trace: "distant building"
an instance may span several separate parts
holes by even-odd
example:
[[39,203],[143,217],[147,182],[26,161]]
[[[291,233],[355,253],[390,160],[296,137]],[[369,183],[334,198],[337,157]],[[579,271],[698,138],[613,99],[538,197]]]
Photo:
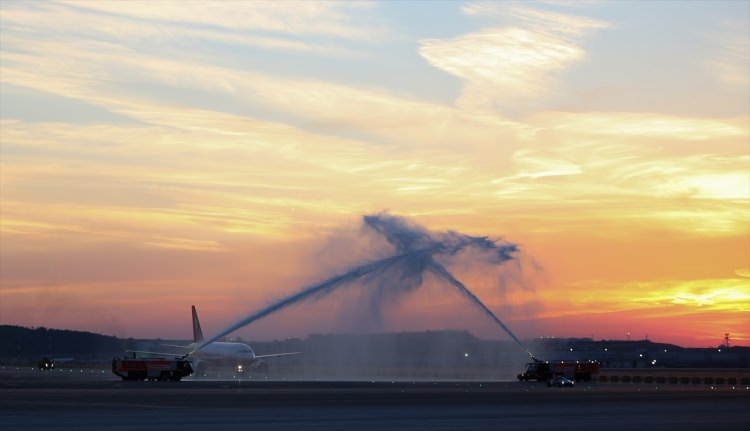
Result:
[[624,340],[606,340],[594,341],[588,338],[561,338],[559,339],[541,339],[532,341],[539,352],[537,356],[543,355],[548,358],[567,360],[599,360],[604,368],[636,368],[659,367],[682,368],[739,368],[750,367],[750,347],[686,348],[671,344],[653,342],[649,340],[628,341]]

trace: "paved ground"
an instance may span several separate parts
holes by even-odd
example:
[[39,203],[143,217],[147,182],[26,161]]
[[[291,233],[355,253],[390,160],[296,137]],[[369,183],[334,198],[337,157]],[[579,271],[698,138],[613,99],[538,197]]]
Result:
[[600,384],[580,385],[574,388],[547,388],[544,384],[513,382],[323,382],[185,380],[181,382],[122,382],[105,370],[72,372],[0,369],[0,422],[3,430],[160,430],[231,430],[246,429],[275,430],[500,430],[621,430],[648,429],[671,430],[744,430],[750,422],[750,388],[737,386]]

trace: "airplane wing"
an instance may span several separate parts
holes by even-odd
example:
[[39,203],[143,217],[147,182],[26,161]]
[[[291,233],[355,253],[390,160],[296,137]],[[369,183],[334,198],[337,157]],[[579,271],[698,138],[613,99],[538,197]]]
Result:
[[268,354],[266,355],[256,355],[255,358],[257,359],[261,359],[273,357],[283,356],[299,354],[302,352],[289,352],[287,353]]
[[131,350],[126,350],[127,353],[134,353],[142,354],[157,355],[171,357],[180,357],[180,353],[170,352],[155,352],[151,351]]

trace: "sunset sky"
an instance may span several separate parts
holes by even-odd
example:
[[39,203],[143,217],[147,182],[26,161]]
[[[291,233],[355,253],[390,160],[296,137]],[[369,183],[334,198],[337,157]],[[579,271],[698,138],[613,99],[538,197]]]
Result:
[[[519,244],[516,260],[490,269],[464,262],[451,269],[521,340],[547,336],[650,340],[694,347],[718,346],[728,332],[734,345],[750,345],[750,1],[478,2],[444,1],[322,2],[2,1],[0,24],[0,324],[81,330],[134,338],[191,338],[190,305],[196,304],[207,336],[273,302],[384,253],[362,225],[362,216],[386,211],[437,233],[450,230]],[[465,329],[487,340],[509,338],[463,297],[437,281],[426,277],[422,288],[384,306],[382,320],[368,317],[363,291],[355,286],[281,311],[236,332],[246,340],[269,340],[315,333]]]

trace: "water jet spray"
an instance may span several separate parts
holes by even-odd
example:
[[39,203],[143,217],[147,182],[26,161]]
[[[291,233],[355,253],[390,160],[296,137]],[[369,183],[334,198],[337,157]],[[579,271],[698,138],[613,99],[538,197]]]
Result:
[[434,258],[449,259],[470,248],[479,251],[481,256],[490,264],[501,264],[514,258],[518,248],[515,244],[492,240],[486,237],[475,237],[452,231],[441,233],[433,233],[401,217],[393,216],[386,212],[362,217],[365,225],[381,235],[395,248],[395,255],[371,261],[317,284],[305,288],[245,317],[199,344],[185,356],[190,356],[207,345],[250,323],[293,305],[312,299],[317,300],[340,288],[352,285],[356,280],[366,284],[375,280],[389,277],[400,276],[398,280],[393,280],[394,285],[403,292],[422,285],[422,277],[426,270],[452,285],[465,297],[503,330],[534,360],[533,355],[502,321],[471,291]]

